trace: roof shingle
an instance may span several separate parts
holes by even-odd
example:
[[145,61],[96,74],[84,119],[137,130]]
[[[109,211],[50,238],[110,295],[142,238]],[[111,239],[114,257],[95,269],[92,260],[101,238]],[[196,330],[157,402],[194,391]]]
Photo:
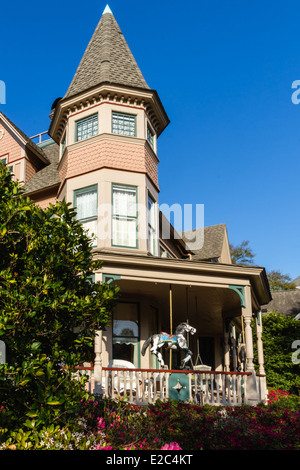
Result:
[[217,225],[209,226],[203,228],[199,228],[194,230],[186,231],[182,233],[183,240],[185,241],[187,248],[190,248],[193,253],[193,260],[198,261],[211,259],[218,258],[221,256],[225,235],[226,228],[226,224],[221,224]]
[[60,184],[60,180],[58,170],[57,168],[59,160],[59,146],[55,142],[43,148],[43,150],[50,164],[45,167],[36,173],[25,183],[24,187],[24,191],[26,194],[35,192],[36,191],[46,189],[55,185]]
[[150,89],[149,88],[136,62],[120,29],[114,17],[109,8],[106,8],[100,20],[88,45],[79,65],[67,92],[63,98],[67,98],[89,89],[102,83],[110,83],[146,89]]

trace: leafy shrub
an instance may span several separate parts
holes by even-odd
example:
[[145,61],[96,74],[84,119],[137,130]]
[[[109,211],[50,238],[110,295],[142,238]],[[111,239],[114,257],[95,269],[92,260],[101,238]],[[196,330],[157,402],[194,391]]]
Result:
[[[0,428],[0,449],[8,449],[91,450],[192,450],[300,450],[300,406],[299,398],[288,395],[278,399],[269,405],[230,407],[201,406],[174,401],[163,403],[159,401],[146,407],[129,404],[122,400],[113,400],[96,401],[91,399],[81,403],[81,412],[72,415],[73,421],[69,420],[68,426],[63,427],[53,425],[42,428],[35,426],[35,420],[27,420],[23,428],[12,431]],[[276,396],[283,395],[277,391]]]

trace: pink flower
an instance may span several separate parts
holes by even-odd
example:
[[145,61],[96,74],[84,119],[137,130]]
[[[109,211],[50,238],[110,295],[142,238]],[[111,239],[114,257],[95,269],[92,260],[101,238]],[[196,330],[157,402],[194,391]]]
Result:
[[174,442],[169,443],[171,444],[165,444],[162,448],[161,446],[161,450],[182,450],[178,443]]
[[101,417],[99,418],[98,419],[98,429],[104,429],[105,427],[105,422],[103,418]]

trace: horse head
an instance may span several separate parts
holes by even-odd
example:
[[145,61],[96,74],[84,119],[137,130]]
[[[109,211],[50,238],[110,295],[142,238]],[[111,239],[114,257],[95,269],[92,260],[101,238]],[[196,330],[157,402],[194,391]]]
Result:
[[188,324],[184,322],[177,326],[176,330],[177,334],[183,331],[191,333],[192,335],[196,333],[196,328],[195,328]]

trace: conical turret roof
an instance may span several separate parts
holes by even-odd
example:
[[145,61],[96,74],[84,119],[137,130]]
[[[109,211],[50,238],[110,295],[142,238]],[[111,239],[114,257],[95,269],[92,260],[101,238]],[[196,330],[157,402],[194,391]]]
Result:
[[78,94],[102,83],[108,83],[145,89],[149,88],[136,62],[113,14],[107,5],[88,45],[66,94],[63,98],[68,98]]

